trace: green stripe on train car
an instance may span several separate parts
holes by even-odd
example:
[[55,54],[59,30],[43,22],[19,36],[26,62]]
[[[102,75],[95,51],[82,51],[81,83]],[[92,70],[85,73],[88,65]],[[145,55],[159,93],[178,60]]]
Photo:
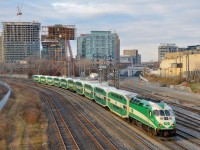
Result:
[[79,94],[83,95],[84,93],[83,88],[83,84],[80,82],[78,81],[74,84],[76,84],[76,92]]
[[88,84],[84,84],[84,94],[87,98],[92,99],[94,98],[93,93],[93,87],[92,86]]
[[106,99],[106,91],[103,89],[99,87],[95,87],[94,90],[94,100],[98,103],[103,106],[107,106]]
[[120,116],[124,118],[128,118],[128,113],[127,109],[128,109],[127,105],[127,101],[126,99],[123,95],[115,93],[116,92],[109,92],[108,95],[108,106],[110,109],[110,110],[114,112]]
[[60,79],[56,77],[53,78],[54,82],[54,86],[60,87]]
[[68,80],[68,88],[72,91],[76,91],[76,86],[74,81],[72,80]]
[[158,123],[154,116],[150,116],[149,113],[150,109],[148,109],[148,108],[144,106],[139,104],[135,104],[130,101],[129,116],[143,123],[144,124],[145,124],[155,129],[156,129],[156,126]]
[[51,77],[47,77],[47,84],[50,85],[54,85],[53,80],[53,78]]
[[45,84],[46,84],[46,77],[42,77],[44,76],[40,77],[40,83]]
[[65,79],[60,79],[60,86],[65,89],[69,88],[67,86],[67,80]]
[[39,83],[40,81],[40,80],[39,76],[33,76],[33,82],[35,82]]

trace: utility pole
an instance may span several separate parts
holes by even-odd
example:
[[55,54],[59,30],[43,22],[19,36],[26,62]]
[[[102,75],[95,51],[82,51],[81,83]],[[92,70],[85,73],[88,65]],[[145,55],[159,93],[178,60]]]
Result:
[[69,58],[67,56],[67,61],[68,73],[68,77],[70,77],[70,73],[69,62]]
[[84,80],[85,78],[85,57],[84,59]]
[[64,61],[64,75],[67,76],[66,69],[67,68],[66,61]]
[[12,80],[13,69],[12,66],[12,60],[10,60],[11,64],[11,76],[10,76]]
[[180,60],[179,58],[180,62],[179,64],[180,70],[180,80],[181,78],[181,66],[182,68],[181,61],[181,52],[179,52],[179,54]]
[[188,78],[190,81],[190,74],[189,63],[190,65],[189,60],[189,54],[188,56]]
[[118,90],[119,89],[119,85],[120,71],[120,64],[119,60],[116,60],[116,61],[115,65],[113,69],[114,81],[114,88],[115,86]]

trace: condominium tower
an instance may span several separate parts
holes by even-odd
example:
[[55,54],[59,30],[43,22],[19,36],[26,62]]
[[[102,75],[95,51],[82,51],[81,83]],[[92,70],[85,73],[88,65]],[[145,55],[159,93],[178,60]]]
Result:
[[[130,50],[124,50],[123,52],[124,58],[126,56],[130,56],[131,61],[132,65],[139,66],[141,65],[141,55],[139,54],[137,49],[132,49]],[[122,57],[123,59],[123,56]]]
[[0,32],[0,63],[4,62],[3,61],[3,57],[2,44],[2,37]]
[[161,46],[158,47],[158,59],[159,63],[163,58],[164,60],[165,54],[166,53],[171,53],[179,51],[178,50],[178,46],[175,45],[177,44],[167,43],[163,43],[159,45]]
[[110,58],[116,62],[117,61],[119,61],[120,55],[120,41],[119,37],[117,33],[111,33],[111,31],[91,31],[91,34],[81,34],[79,38],[78,36],[77,43],[77,58],[96,59],[106,59]]
[[40,54],[40,23],[36,22],[3,22],[3,28],[2,41],[3,47],[2,45],[3,53],[3,61],[7,63],[10,62],[17,62],[31,56],[39,56]]

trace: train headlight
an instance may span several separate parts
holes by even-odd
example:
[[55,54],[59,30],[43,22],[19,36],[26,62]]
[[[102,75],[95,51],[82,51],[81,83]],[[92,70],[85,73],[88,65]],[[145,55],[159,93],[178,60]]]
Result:
[[160,117],[160,120],[163,120],[163,117]]
[[162,124],[159,124],[159,127],[162,127]]
[[172,128],[173,127],[176,125],[172,124]]

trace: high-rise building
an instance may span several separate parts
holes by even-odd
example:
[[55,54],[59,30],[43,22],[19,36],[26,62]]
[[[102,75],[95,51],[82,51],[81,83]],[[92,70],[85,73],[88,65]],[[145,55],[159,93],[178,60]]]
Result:
[[133,49],[129,50],[125,50],[123,51],[123,55],[136,56],[138,55],[138,50],[136,49]]
[[2,36],[0,32],[0,63],[4,62],[3,61],[3,57],[2,44]]
[[134,49],[130,50],[124,50],[123,53],[124,56],[130,56],[131,60],[130,58],[131,61],[131,64],[135,66],[140,66],[141,64],[141,56],[138,52],[138,50]]
[[178,50],[178,46],[175,45],[177,44],[167,43],[161,43],[159,47],[158,48],[158,59],[159,63],[163,58],[164,60],[165,53],[171,53],[179,51]]
[[111,31],[91,31],[91,34],[81,34],[79,38],[78,36],[77,43],[77,58],[95,59],[96,58],[101,59],[112,58],[115,62],[120,60],[120,41],[119,37],[117,33],[111,33]]
[[40,55],[40,23],[36,22],[3,22],[3,33],[2,37],[3,49],[3,61],[7,63],[10,62],[17,62],[31,56],[36,56]]

